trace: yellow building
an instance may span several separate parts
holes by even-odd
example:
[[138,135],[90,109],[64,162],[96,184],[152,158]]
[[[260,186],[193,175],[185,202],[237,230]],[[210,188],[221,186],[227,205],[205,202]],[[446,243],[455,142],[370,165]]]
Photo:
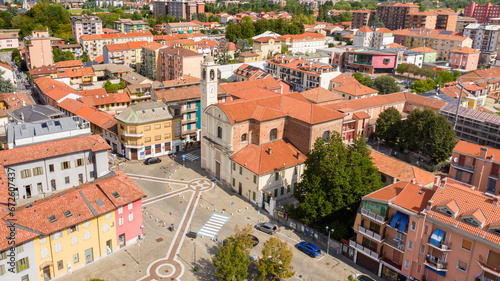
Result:
[[262,53],[262,58],[264,59],[272,57],[273,55],[280,54],[281,52],[282,44],[281,40],[273,37],[260,37],[262,38],[258,38],[253,41],[253,46],[252,50]]
[[150,157],[166,155],[178,151],[182,148],[181,135],[181,108],[172,108],[162,102],[147,101],[138,103],[132,105],[115,117],[117,121],[118,133],[119,140],[124,148],[125,152],[125,157],[129,159],[145,159]]
[[236,60],[237,62],[244,63],[250,62],[261,61],[262,59],[262,53],[258,52],[251,51],[247,51],[241,53]]
[[437,50],[437,60],[449,60],[451,50],[453,50],[462,47],[472,47],[473,40],[467,37],[454,35],[449,35],[438,33],[416,32],[410,32],[406,34],[405,48],[409,49],[413,49],[419,47],[427,47],[432,49]]

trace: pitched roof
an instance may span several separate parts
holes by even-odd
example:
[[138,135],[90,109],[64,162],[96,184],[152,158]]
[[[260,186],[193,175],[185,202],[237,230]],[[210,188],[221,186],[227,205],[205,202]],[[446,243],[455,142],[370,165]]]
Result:
[[110,147],[102,137],[98,135],[86,135],[88,136],[83,136],[37,144],[5,150],[0,151],[0,165],[6,166],[54,157],[68,154],[83,151],[90,150],[94,152],[111,149]]
[[431,189],[420,186],[409,182],[403,181],[404,185],[403,189],[396,197],[392,202],[393,204],[413,212],[419,213],[425,209],[428,201],[431,199],[435,192]]
[[126,92],[121,92],[123,93],[114,93],[116,94],[108,93],[100,95],[89,95],[79,98],[80,101],[86,105],[91,106],[96,106],[112,104],[117,103],[131,102],[131,100],[129,96]]
[[449,51],[454,53],[471,54],[476,54],[482,53],[479,50],[473,49],[469,47],[465,46]]
[[82,35],[81,38],[83,41],[90,40],[112,39],[121,38],[139,37],[146,36],[153,36],[151,32],[147,31],[144,32],[140,31],[140,32],[120,33],[101,34],[99,35]]
[[326,38],[326,36],[318,33],[308,32],[304,32],[304,33],[296,35],[287,34],[285,35],[279,36],[278,39],[291,39],[295,40],[300,39],[306,39],[310,37],[313,38]]
[[169,108],[164,102],[158,101],[147,101],[133,104],[116,116],[115,115],[115,119],[124,123],[129,124],[141,124],[155,122],[163,120],[169,120],[173,118]]
[[461,140],[460,140],[452,151],[473,156],[478,157],[480,156],[481,148],[485,148],[487,149],[486,156],[484,156],[488,159],[495,155],[498,157],[500,156],[500,149],[497,149],[492,147],[488,147],[481,145]]
[[[263,144],[259,146],[255,144],[250,144],[240,150],[231,156],[230,158],[237,163],[254,173],[262,175],[303,163],[306,159],[305,155],[289,141],[285,139],[281,139]],[[297,155],[301,155],[298,158]]]
[[75,94],[73,95],[79,96],[78,92],[76,91],[68,85],[62,82],[53,79],[48,77],[41,77],[34,80],[35,83],[43,94],[57,102],[70,94]]
[[403,189],[407,184],[407,182],[401,182],[401,181],[383,188],[364,196],[363,199],[367,198],[385,201],[389,201],[393,199],[399,194],[400,194]]
[[58,107],[67,111],[75,115],[79,116],[93,124],[112,133],[117,134],[117,123],[113,116],[106,112],[101,111],[93,107],[83,104],[80,100],[66,99],[59,103],[58,102]]
[[331,91],[343,93],[354,96],[362,96],[370,94],[375,94],[379,93],[379,91],[375,89],[365,86],[359,83],[356,83],[352,84],[344,85],[342,86],[331,89],[333,90]]
[[53,65],[57,68],[68,68],[79,67],[83,67],[83,64],[82,60],[70,60],[68,61],[61,61],[54,64],[56,65]]
[[280,94],[266,89],[258,88],[254,88],[256,89],[248,90],[243,90],[231,93],[231,97],[232,96],[239,99],[251,100],[268,97],[275,96],[279,96]]
[[[35,232],[29,231],[25,229],[19,224],[16,222],[11,225],[7,220],[12,217],[5,217],[9,213],[5,211],[1,211],[0,216],[5,218],[0,222],[0,234],[5,239],[0,239],[0,251],[3,251],[13,246],[8,242],[14,241],[15,245],[20,245],[40,235]],[[12,232],[12,226],[15,230],[15,235],[13,235],[13,240],[10,240],[6,238],[10,236]]]
[[95,75],[92,67],[80,67],[82,68],[78,68],[58,69],[57,77],[59,78],[72,77],[93,76]]
[[142,48],[147,49],[154,51],[156,51],[162,48],[165,48],[166,46],[162,44],[155,42],[150,42],[143,45],[142,44]]
[[391,30],[387,28],[379,28],[374,32],[381,33],[392,33],[392,30]]
[[[170,102],[188,100],[200,100],[201,86],[197,82],[196,85],[185,86],[181,87],[174,87],[163,89],[155,89],[155,94],[158,100],[162,100],[167,103]],[[218,95],[223,95],[225,92],[219,84],[218,87]]]
[[257,88],[261,88],[270,90],[277,89],[281,89],[281,84],[278,83],[275,79],[271,77],[266,77],[268,78],[263,79],[248,81],[235,82],[231,83],[221,84],[221,87],[229,94],[243,90],[247,90]]
[[412,181],[414,178],[418,184],[426,185],[434,182],[435,175],[422,169],[392,157],[372,150],[370,155],[373,163],[375,167],[377,167],[380,172],[396,179],[400,181]]
[[160,52],[165,53],[171,54],[172,55],[176,55],[182,57],[188,57],[192,56],[193,57],[198,56],[202,57],[204,55],[188,49],[180,47],[177,48],[165,48],[160,50]]
[[[338,94],[328,90],[321,87],[318,87],[299,93],[308,100],[314,103],[320,103],[339,100],[343,99],[341,95]],[[351,76],[346,76],[349,77]],[[332,81],[334,80],[333,78]]]
[[397,48],[395,49],[400,48],[406,48],[406,47],[400,44],[396,43],[391,43],[387,44],[388,48]]
[[360,32],[373,32],[373,30],[368,27],[363,27],[357,30]]
[[7,64],[0,62],[0,67],[2,67],[12,71],[13,70],[11,66]]

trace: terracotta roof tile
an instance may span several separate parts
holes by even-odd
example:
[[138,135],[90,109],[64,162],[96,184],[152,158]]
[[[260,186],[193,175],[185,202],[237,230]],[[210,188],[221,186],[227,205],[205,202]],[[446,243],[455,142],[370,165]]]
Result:
[[354,83],[358,83],[358,82],[354,77],[344,74],[339,74],[339,75],[332,79],[331,78],[331,82],[333,82],[341,84],[342,86]]
[[346,94],[359,97],[360,96],[368,95],[373,94],[378,94],[379,92],[378,90],[365,86],[358,82],[356,83],[350,84],[338,87],[332,89],[333,92],[340,92],[338,93]]
[[231,83],[221,84],[221,86],[226,92],[226,93],[230,94],[234,92],[238,92],[242,90],[248,90],[256,88],[261,88],[271,90],[277,89],[281,89],[281,84],[279,84],[276,80],[271,77],[268,77],[268,78],[250,81],[235,82]]
[[18,224],[17,222],[11,225],[5,220],[11,219],[11,216],[5,217],[7,213],[2,211],[0,214],[4,217],[2,221],[0,221],[0,234],[3,239],[0,239],[0,251],[3,251],[13,246],[8,242],[13,240],[6,239],[11,235],[11,228],[13,225],[15,229],[15,233],[13,241],[15,242],[15,245],[20,245],[34,238],[39,236],[39,234],[32,231],[28,231]]
[[453,151],[456,152],[463,154],[467,154],[473,156],[478,157],[480,156],[481,148],[483,147],[487,148],[486,158],[490,160],[493,155],[497,156],[495,158],[500,156],[500,149],[492,148],[493,147],[488,147],[473,143],[461,140],[456,144],[456,145]]
[[406,183],[404,188],[397,196],[392,202],[394,204],[401,207],[413,212],[419,213],[426,208],[427,203],[432,197],[435,192],[431,189],[427,188],[408,182],[403,182]]
[[69,61],[62,61],[55,63],[54,67],[55,66],[57,68],[70,68],[79,67],[83,67],[83,62],[80,60],[71,60]]
[[142,44],[142,48],[147,49],[154,51],[156,51],[162,48],[165,48],[166,46],[162,44],[154,42],[150,42],[143,45]]
[[457,49],[451,50],[450,53],[454,53],[471,54],[476,54],[482,53],[479,50],[473,49],[469,47],[465,46]]
[[2,67],[12,71],[13,70],[11,66],[7,64],[0,62],[0,67]]
[[380,172],[389,176],[395,178],[400,181],[407,181],[411,182],[414,178],[418,184],[425,185],[432,184],[435,178],[435,175],[422,169],[392,157],[375,151],[371,151],[371,155],[372,161],[377,168],[378,168]]
[[73,77],[93,76],[95,75],[92,67],[81,67],[83,68],[78,68],[58,69],[58,73],[57,74],[58,78]]
[[391,30],[387,28],[379,28],[374,32],[381,33],[392,33],[392,30]]
[[363,27],[357,30],[360,32],[373,32],[373,30],[368,27]]
[[321,87],[318,87],[299,93],[303,96],[308,100],[315,103],[320,103],[334,101],[343,100],[342,96],[338,94],[328,90]]
[[108,93],[100,95],[90,95],[79,98],[80,101],[86,105],[91,106],[98,106],[111,104],[118,103],[126,103],[131,102],[131,100],[129,96],[126,92],[121,92],[123,93],[114,93],[116,94]]
[[403,189],[407,184],[407,182],[398,182],[396,183],[388,186],[373,192],[369,194],[364,196],[363,198],[367,198],[380,200],[385,201],[389,201],[393,199],[399,194],[400,194]]

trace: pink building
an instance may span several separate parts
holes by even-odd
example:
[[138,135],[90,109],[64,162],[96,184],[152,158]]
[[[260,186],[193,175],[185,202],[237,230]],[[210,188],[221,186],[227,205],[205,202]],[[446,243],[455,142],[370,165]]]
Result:
[[490,18],[495,18],[500,17],[500,6],[494,6],[490,3],[486,3],[486,5],[482,6],[479,5],[474,2],[470,2],[472,4],[465,6],[464,12],[464,16],[466,17],[470,17],[474,18],[478,20],[478,23],[486,23],[488,22]]
[[450,51],[450,65],[452,69],[460,69],[468,71],[473,71],[477,69],[478,62],[481,51],[477,50],[464,46],[466,47],[462,47]]
[[353,50],[351,51],[347,51],[347,59],[348,57],[347,68],[349,68],[360,72],[364,72],[369,74],[384,73],[392,73],[396,65],[397,60],[398,56],[403,55],[398,53],[392,53],[379,51],[361,50]]
[[53,63],[53,58],[51,42],[51,38],[49,34],[48,29],[44,31],[33,31],[31,36],[30,43],[26,45],[25,54],[25,59],[27,64],[27,68],[30,69],[37,67],[52,65]]
[[487,196],[473,187],[453,180],[437,176],[431,189],[409,182],[399,182],[364,196],[354,226],[356,237],[344,242],[343,254],[358,264],[388,280],[425,280],[429,281],[452,280],[497,280],[500,276],[500,270],[498,266],[500,262],[500,231],[498,205],[498,198]]
[[193,51],[183,48],[164,48],[159,50],[159,68],[157,72],[156,80],[161,81],[173,80],[179,78],[184,75],[189,75],[195,77],[200,78],[201,69],[200,65],[203,60],[203,55]]
[[0,33],[0,49],[16,48],[19,47],[18,33],[14,32],[15,33]]

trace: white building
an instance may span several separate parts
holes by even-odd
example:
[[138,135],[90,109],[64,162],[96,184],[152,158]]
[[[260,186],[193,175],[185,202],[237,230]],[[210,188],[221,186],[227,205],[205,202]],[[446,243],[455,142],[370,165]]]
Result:
[[0,71],[2,71],[3,72],[2,77],[6,80],[10,80],[11,83],[15,85],[16,83],[14,72],[11,66],[7,65],[9,64],[0,63]]
[[373,35],[373,30],[367,27],[363,27],[356,31],[356,32],[353,38],[353,46],[360,47],[371,47],[372,43]]
[[119,8],[119,7],[123,7],[123,1],[121,0],[96,0],[97,7],[98,6],[102,8],[103,7],[109,7],[111,6]]
[[15,229],[15,245],[14,247],[8,242],[13,241],[8,238],[12,233],[8,223],[2,223],[0,226],[0,233],[3,241],[0,248],[1,257],[0,262],[0,270],[1,280],[39,280],[36,255],[33,239],[39,235],[39,234],[17,227]]
[[305,33],[297,35],[289,35],[291,34],[283,35],[278,37],[288,48],[288,52],[294,54],[299,52],[302,53],[314,53],[318,49],[327,48],[328,46],[326,39],[326,36],[318,33],[305,32]]
[[252,36],[252,40],[253,40],[264,37],[271,37],[276,38],[282,35],[279,34],[271,31],[265,31],[264,33],[257,35],[253,37]]
[[109,146],[103,138],[98,135],[88,135],[54,141],[47,142],[0,151],[1,164],[7,173],[14,173],[14,178],[13,183],[18,189],[15,195],[16,199],[42,198],[46,195],[91,181],[108,173],[108,152]]
[[407,51],[403,51],[403,62],[400,63],[404,63],[413,64],[419,67],[422,67],[423,62],[424,58],[424,54],[419,52],[406,50]]
[[499,51],[500,46],[498,44],[500,29],[500,25],[471,24],[467,25],[464,30],[464,37],[468,37],[473,40],[472,47],[474,49],[478,49],[482,51],[487,51],[491,52],[495,51]]
[[373,33],[373,37],[371,47],[378,49],[382,49],[386,47],[388,45],[392,43],[394,43],[394,39],[393,32],[390,30],[386,28],[379,28]]

